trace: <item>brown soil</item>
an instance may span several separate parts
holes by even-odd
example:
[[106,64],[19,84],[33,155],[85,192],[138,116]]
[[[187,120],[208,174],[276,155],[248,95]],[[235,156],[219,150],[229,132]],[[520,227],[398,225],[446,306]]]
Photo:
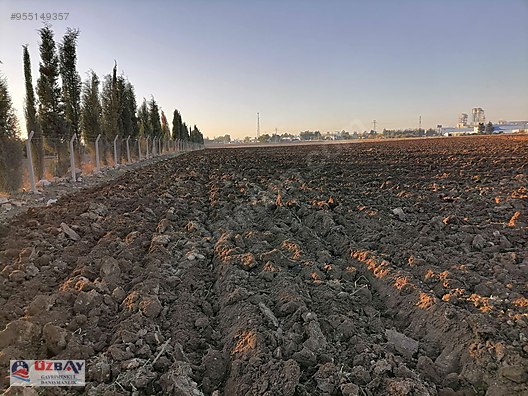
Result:
[[[0,368],[7,369],[9,359],[70,358],[87,360],[89,384],[83,389],[39,389],[37,394],[138,395],[494,395],[528,395],[528,217],[528,137],[476,137],[312,146],[206,150],[155,163],[97,187],[62,197],[57,204],[46,208],[32,208],[0,227],[0,330]],[[7,378],[0,378],[0,390],[8,386]]]

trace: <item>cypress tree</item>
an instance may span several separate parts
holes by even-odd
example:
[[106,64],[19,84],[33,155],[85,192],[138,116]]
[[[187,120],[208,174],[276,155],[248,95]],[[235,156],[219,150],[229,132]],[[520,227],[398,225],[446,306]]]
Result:
[[177,109],[175,109],[173,114],[172,129],[172,137],[175,139],[181,139],[182,137],[182,120],[181,115]]
[[20,140],[18,139],[19,133],[18,121],[13,108],[11,97],[8,91],[7,80],[0,74],[0,191],[12,192],[21,186],[22,178],[22,146]]
[[138,120],[136,114],[136,101],[134,89],[131,83],[123,76],[119,76],[117,80],[119,104],[119,124],[120,134],[123,136],[131,136],[136,137],[138,134]]
[[181,135],[181,139],[184,140],[189,140],[189,131],[185,122],[182,123]]
[[203,136],[202,134],[196,126],[195,124],[190,134],[190,139],[191,141],[196,143],[203,144]]
[[40,76],[37,83],[37,93],[39,100],[38,118],[42,132],[48,143],[54,148],[54,152],[58,155],[58,165],[55,171],[56,175],[62,176],[67,169],[68,164],[66,138],[66,129],[61,91],[58,81],[59,75],[59,62],[54,39],[54,34],[49,25],[39,30],[41,42],[40,43],[40,55],[41,61],[39,65]]
[[117,117],[118,133],[122,138],[128,134],[126,128],[127,120],[125,120],[125,105],[124,101],[125,89],[125,79],[122,75],[120,76],[116,76],[115,85],[116,90],[117,106]]
[[8,90],[7,80],[4,76],[0,75],[0,139],[13,139],[18,138],[19,134],[18,120],[17,120],[15,112],[12,105],[12,100]]
[[118,98],[117,75],[117,63],[114,66],[112,75],[106,75],[103,83],[101,99],[103,127],[103,133],[107,140],[108,141],[112,140],[119,132],[119,107]]
[[168,125],[168,122],[164,112],[163,113],[163,109],[161,112],[161,128],[162,132],[161,134],[163,139],[165,139],[170,138],[171,134],[170,133],[170,129]]
[[194,126],[190,133],[190,138],[188,139],[192,142],[197,142],[199,140],[197,134],[197,129],[195,124]]
[[202,132],[196,127],[196,124],[194,127],[196,131],[196,142],[202,144],[204,144],[204,140]]
[[144,98],[142,103],[138,110],[139,135],[143,137],[152,136],[152,130],[150,124],[149,112],[147,102]]
[[78,134],[80,130],[80,109],[81,85],[81,79],[76,67],[77,58],[76,51],[77,40],[79,35],[79,30],[68,28],[59,49],[60,57],[60,73],[62,81],[62,89],[64,104],[64,112],[67,129],[67,137],[69,138],[74,134]]
[[153,96],[149,102],[149,119],[152,137],[161,137],[162,131],[160,119],[159,108]]
[[98,77],[94,71],[90,71],[87,79],[84,83],[82,90],[81,124],[82,136],[86,142],[94,143],[98,135],[102,133],[102,111],[100,99],[99,88],[100,82]]
[[42,134],[37,118],[36,102],[32,79],[30,55],[28,49],[28,45],[23,45],[23,61],[24,65],[25,87],[26,93],[24,110],[26,122],[26,127],[28,135],[32,130],[34,133],[32,144],[35,172],[37,179],[42,179],[44,166],[44,156]]

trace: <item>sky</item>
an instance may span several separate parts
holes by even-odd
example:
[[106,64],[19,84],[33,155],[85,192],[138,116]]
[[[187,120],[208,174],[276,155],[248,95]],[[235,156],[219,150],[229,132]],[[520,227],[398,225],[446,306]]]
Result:
[[10,20],[12,13],[69,13],[67,21],[51,21],[58,42],[68,27],[81,29],[78,44],[78,71],[84,81],[90,68],[100,76],[110,73],[116,59],[120,73],[124,73],[135,87],[138,102],[153,95],[171,122],[174,109],[178,108],[187,124],[196,124],[206,137],[230,134],[233,139],[256,135],[257,111],[260,115],[261,133],[295,133],[306,130],[333,131],[337,130],[358,131],[370,130],[376,120],[376,129],[416,128],[421,114],[423,127],[454,126],[460,113],[470,113],[473,107],[484,108],[487,120],[528,120],[528,0],[386,0],[359,1],[349,0],[185,0],[179,1],[139,0],[0,0],[0,72],[5,76],[24,134],[26,125],[23,116],[24,87],[22,45],[29,44],[35,87],[38,76],[40,21]]

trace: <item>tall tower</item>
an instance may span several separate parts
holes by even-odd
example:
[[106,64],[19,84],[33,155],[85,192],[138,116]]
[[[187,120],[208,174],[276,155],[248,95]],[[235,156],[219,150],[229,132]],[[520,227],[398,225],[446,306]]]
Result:
[[457,127],[458,128],[463,128],[468,126],[468,114],[464,113],[461,113],[458,120]]
[[480,122],[481,123],[485,123],[485,119],[484,110],[481,108],[473,108],[472,111],[472,126],[478,126]]
[[259,112],[257,112],[257,140],[260,136],[260,119]]

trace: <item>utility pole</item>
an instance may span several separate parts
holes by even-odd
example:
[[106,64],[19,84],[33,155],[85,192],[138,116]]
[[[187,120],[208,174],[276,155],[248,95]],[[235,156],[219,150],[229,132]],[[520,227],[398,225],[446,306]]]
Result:
[[259,112],[257,112],[257,140],[260,136],[260,119]]
[[376,120],[373,120],[373,131],[376,132],[376,122],[377,124]]
[[419,119],[419,130],[423,129],[422,128],[422,118],[420,114]]

